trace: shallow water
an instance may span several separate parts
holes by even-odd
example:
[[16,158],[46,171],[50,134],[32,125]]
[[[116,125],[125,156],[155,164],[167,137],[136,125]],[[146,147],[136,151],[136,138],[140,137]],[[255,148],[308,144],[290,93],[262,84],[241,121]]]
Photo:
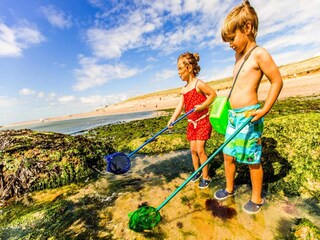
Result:
[[143,233],[138,233],[134,232],[128,228],[128,213],[136,210],[139,205],[145,203],[156,208],[178,187],[190,176],[191,172],[178,174],[171,180],[168,171],[179,172],[179,167],[188,165],[189,170],[192,170],[190,157],[187,151],[152,157],[146,156],[134,158],[133,162],[132,172],[126,176],[117,176],[117,178],[132,178],[137,177],[140,170],[140,177],[151,179],[157,178],[163,180],[163,184],[156,185],[145,183],[142,190],[131,193],[125,193],[119,196],[115,203],[113,214],[114,227],[112,230],[113,235],[120,239],[148,239],[151,235],[158,239],[265,239],[284,238],[289,231],[295,219],[305,217],[311,220],[315,224],[320,226],[320,220],[319,216],[308,214],[308,209],[304,208],[303,201],[281,198],[276,199],[274,196],[266,196],[267,203],[258,215],[249,215],[242,210],[242,205],[246,203],[250,198],[251,191],[250,187],[246,185],[238,186],[237,193],[235,197],[219,202],[213,198],[213,193],[220,188],[224,186],[224,179],[217,179],[212,182],[209,188],[203,190],[198,188],[197,183],[190,182],[168,203],[159,211],[163,219],[160,222],[151,232]]
[[[134,211],[141,205],[148,205],[156,208],[180,186],[192,173],[191,157],[188,151],[178,151],[172,153],[154,156],[135,155],[131,160],[132,166],[129,172],[120,176],[109,173],[92,182],[78,185],[73,184],[52,190],[46,190],[32,193],[16,206],[11,209],[5,209],[0,212],[23,209],[27,213],[21,219],[11,220],[10,227],[6,228],[8,239],[21,239],[20,237],[33,233],[38,237],[49,237],[41,233],[41,227],[44,232],[57,231],[61,232],[60,237],[70,236],[82,239],[199,239],[285,239],[296,218],[306,217],[320,227],[320,217],[312,213],[302,199],[289,199],[266,195],[267,203],[258,215],[251,215],[244,213],[241,206],[249,200],[251,191],[249,185],[240,185],[234,198],[230,198],[223,202],[219,202],[213,198],[213,193],[224,185],[224,179],[216,177],[208,188],[203,190],[199,189],[197,183],[190,182],[159,211],[162,219],[154,229],[140,233],[130,230],[128,226],[129,219],[128,214]],[[47,215],[54,213],[51,222]]]
[[145,119],[153,117],[157,114],[153,111],[147,111],[145,112],[139,112],[124,114],[120,114],[101,116],[81,118],[62,120],[58,121],[40,122],[36,124],[21,124],[14,126],[2,127],[0,130],[5,130],[12,129],[16,130],[28,128],[29,129],[44,132],[50,131],[59,133],[70,134],[81,134],[88,130],[101,126],[118,122],[127,122],[140,119]]

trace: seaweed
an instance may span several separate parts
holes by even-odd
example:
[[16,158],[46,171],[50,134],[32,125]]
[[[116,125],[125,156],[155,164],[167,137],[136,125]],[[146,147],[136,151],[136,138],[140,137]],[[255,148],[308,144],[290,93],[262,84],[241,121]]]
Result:
[[30,130],[25,129],[21,130],[8,130],[0,132],[0,200],[7,200],[14,196],[19,197],[25,193],[37,190],[56,187],[98,176],[96,169],[104,170],[105,164],[102,156],[114,150],[109,147],[100,141],[93,141],[82,136],[72,136],[56,133],[42,133]]
[[[127,123],[119,123],[96,128],[81,136],[73,136],[51,133],[41,133],[29,130],[0,131],[0,194],[7,204],[0,207],[0,239],[44,239],[48,238],[67,239],[113,239],[113,203],[122,192],[139,192],[146,185],[150,187],[170,182],[181,174],[193,171],[190,155],[178,159],[174,157],[165,161],[158,161],[139,170],[140,177],[135,176],[97,178],[100,174],[95,170],[104,171],[105,165],[103,156],[116,151],[131,151],[164,127],[170,116],[164,116],[151,119],[139,120]],[[320,105],[319,96],[310,96],[284,99],[277,102],[265,118],[265,127],[262,142],[263,146],[264,188],[270,198],[299,199],[300,207],[314,216],[319,216],[320,188]],[[167,131],[139,152],[150,155],[179,150],[189,150],[189,145],[185,137],[186,121],[181,121],[171,131]],[[275,234],[280,234],[278,239],[319,239],[319,228],[309,220],[300,218],[294,221],[287,219],[280,220]],[[206,204],[207,209],[225,222],[237,215],[231,207],[222,208],[209,195]],[[222,154],[218,154],[210,164],[210,176],[216,180],[224,179],[223,160]],[[224,138],[221,134],[212,132],[212,137],[207,143],[206,151],[209,156],[220,146]],[[236,181],[238,185],[250,183],[247,167],[238,167]],[[82,195],[87,189],[76,197],[75,196],[86,184],[99,185],[99,179],[108,185],[99,191],[94,187],[94,193]],[[159,228],[154,231],[144,233],[141,237],[163,239],[167,237],[163,229]],[[203,209],[202,205],[193,202],[192,196],[181,196],[181,203],[192,207],[197,210]],[[49,200],[36,201],[30,197],[39,194],[46,195],[47,191],[61,191],[65,193],[51,194]],[[196,236],[196,233],[184,231],[184,224],[178,222],[177,227],[184,237]],[[57,188],[54,190],[34,191],[47,188]],[[161,176],[150,179],[148,175]],[[97,192],[104,192],[100,196]]]

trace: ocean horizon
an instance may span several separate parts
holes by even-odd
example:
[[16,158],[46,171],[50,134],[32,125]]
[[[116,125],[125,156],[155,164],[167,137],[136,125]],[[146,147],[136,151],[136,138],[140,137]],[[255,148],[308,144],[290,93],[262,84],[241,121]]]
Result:
[[97,127],[116,123],[121,122],[128,122],[141,119],[145,119],[154,117],[157,111],[147,111],[143,112],[139,112],[122,114],[109,115],[92,117],[79,118],[63,120],[56,121],[42,122],[34,124],[20,124],[22,125],[4,127],[0,128],[0,131],[8,130],[13,129],[11,130],[29,129],[42,132],[53,132],[74,135],[82,134],[89,130]]

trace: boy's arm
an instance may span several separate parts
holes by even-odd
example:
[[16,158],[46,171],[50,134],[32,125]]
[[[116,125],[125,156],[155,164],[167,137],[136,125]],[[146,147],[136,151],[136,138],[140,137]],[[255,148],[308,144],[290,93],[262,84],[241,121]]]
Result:
[[273,60],[271,56],[265,49],[261,48],[260,48],[256,55],[258,64],[260,69],[265,75],[271,84],[265,103],[262,109],[260,109],[251,114],[255,117],[251,121],[255,121],[261,118],[267,114],[271,109],[278,97],[282,88],[283,84],[282,78],[278,68]]
[[196,106],[196,107],[195,111],[200,112],[198,111],[203,111],[205,109],[212,103],[216,96],[217,96],[215,91],[207,84],[201,80],[200,79],[197,85],[197,86],[201,92],[205,94],[207,97],[207,99],[200,105]]

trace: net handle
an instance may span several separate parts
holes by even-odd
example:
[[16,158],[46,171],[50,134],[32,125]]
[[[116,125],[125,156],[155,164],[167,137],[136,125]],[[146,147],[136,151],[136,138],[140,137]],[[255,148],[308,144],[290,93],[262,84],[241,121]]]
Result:
[[[129,158],[137,152],[146,145],[152,141],[161,134],[167,130],[168,130],[168,126],[166,127],[160,131],[151,138],[144,143],[132,152],[129,155],[128,153],[128,158]],[[193,112],[194,112],[195,108],[189,111],[172,123],[171,122],[171,126],[173,126],[180,121]]]
[[158,211],[166,205],[182,188],[199,172],[218,154],[239,132],[254,118],[251,115],[226,141],[209,157],[192,175],[183,183],[161,204],[155,209]]

